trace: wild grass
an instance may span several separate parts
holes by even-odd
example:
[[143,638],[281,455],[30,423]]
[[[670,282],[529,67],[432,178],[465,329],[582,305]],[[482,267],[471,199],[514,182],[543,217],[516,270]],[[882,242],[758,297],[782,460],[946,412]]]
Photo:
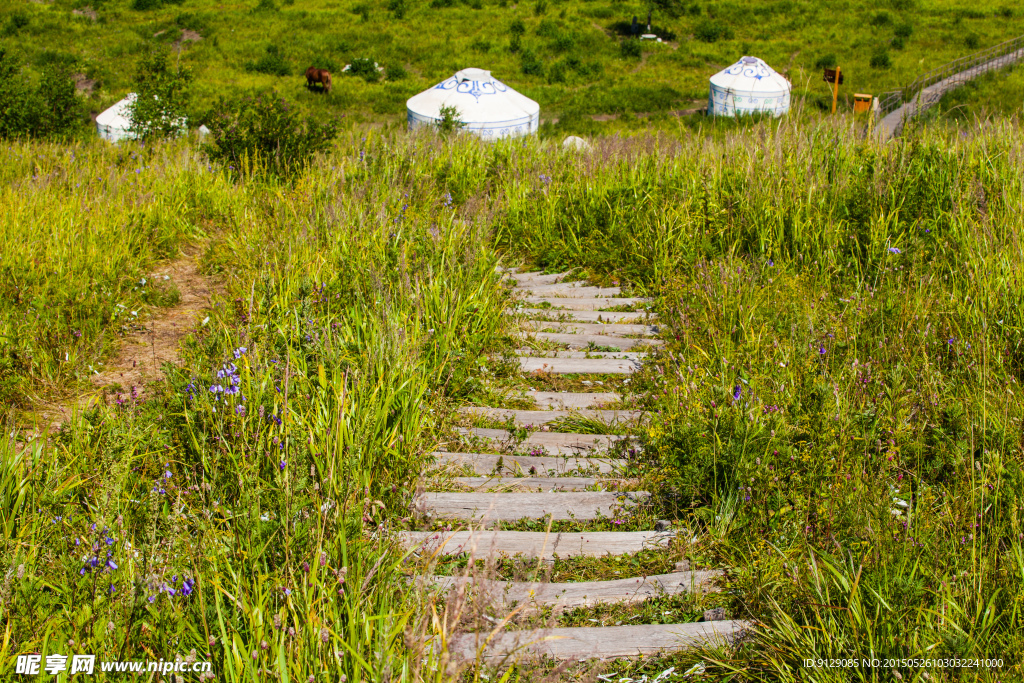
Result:
[[[853,123],[760,122],[721,139],[692,135],[600,139],[584,154],[533,140],[486,146],[472,139],[348,129],[333,149],[288,184],[207,166],[188,141],[142,147],[11,145],[4,168],[3,352],[13,371],[8,395],[25,407],[72,390],[53,383],[76,350],[77,369],[97,365],[122,322],[114,304],[149,315],[137,284],[154,264],[187,244],[204,246],[203,268],[226,279],[226,297],[184,346],[181,366],[148,399],[80,414],[50,441],[5,442],[0,474],[3,666],[19,651],[67,652],[67,642],[112,659],[146,652],[208,655],[225,679],[450,680],[459,675],[423,638],[455,635],[446,605],[408,589],[401,576],[414,560],[392,544],[390,532],[403,522],[428,454],[448,435],[454,406],[528,385],[548,390],[617,391],[653,412],[634,463],[649,474],[657,515],[686,530],[675,549],[638,558],[557,561],[551,581],[669,569],[676,559],[729,569],[728,611],[760,623],[752,640],[733,649],[695,651],[619,667],[635,676],[702,665],[707,675],[745,680],[840,680],[852,673],[804,669],[808,657],[1003,657],[1003,669],[942,671],[947,680],[1011,680],[1020,675],[1023,540],[1018,500],[1024,487],[1020,439],[1022,156],[1020,126],[1007,120],[959,131],[917,130],[884,148],[865,141]],[[575,266],[653,296],[666,347],[640,376],[510,378],[486,358],[508,347],[508,295],[494,270],[502,257],[552,270]],[[51,344],[45,333],[79,319],[93,343],[80,349],[72,336]],[[883,680],[889,673],[854,671],[857,680]],[[902,679],[924,680],[921,670],[898,667]],[[508,680],[528,680],[535,674],[517,667]],[[98,299],[93,280],[111,293]]]

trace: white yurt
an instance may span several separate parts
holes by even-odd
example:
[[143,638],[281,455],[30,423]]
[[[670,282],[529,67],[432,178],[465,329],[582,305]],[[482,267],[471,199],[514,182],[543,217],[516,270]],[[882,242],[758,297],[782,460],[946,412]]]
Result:
[[433,125],[441,119],[440,109],[444,106],[455,107],[466,130],[486,139],[495,139],[535,134],[539,126],[539,104],[526,97],[492,77],[489,71],[475,68],[468,68],[457,72],[454,76],[407,100],[407,115],[410,128],[425,125]]
[[765,112],[777,117],[789,111],[791,96],[791,84],[785,77],[778,73],[762,60],[756,57],[744,56],[738,62],[714,75],[710,79],[710,89],[708,107],[708,115],[734,116],[759,112]]
[[126,97],[99,114],[96,119],[96,125],[98,134],[101,138],[112,142],[116,142],[125,139],[132,139],[136,136],[129,131],[130,122],[128,115],[128,107],[136,98],[136,93],[129,93]]

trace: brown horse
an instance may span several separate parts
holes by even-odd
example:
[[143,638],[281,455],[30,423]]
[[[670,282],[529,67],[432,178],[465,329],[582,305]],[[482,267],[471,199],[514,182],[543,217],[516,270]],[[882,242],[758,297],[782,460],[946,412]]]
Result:
[[306,70],[305,74],[307,81],[307,87],[312,87],[313,83],[318,83],[322,84],[324,92],[330,92],[331,86],[331,75],[327,70],[315,68],[311,66]]

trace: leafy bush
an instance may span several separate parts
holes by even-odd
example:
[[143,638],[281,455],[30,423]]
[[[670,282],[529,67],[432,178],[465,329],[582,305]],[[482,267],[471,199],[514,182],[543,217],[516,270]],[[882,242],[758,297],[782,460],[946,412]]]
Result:
[[554,51],[562,53],[571,51],[575,49],[577,41],[575,35],[570,33],[560,33],[555,39],[552,44],[552,48]]
[[185,12],[177,15],[174,21],[179,28],[186,30],[190,30],[205,36],[210,33],[209,23],[201,16],[191,12]]
[[522,52],[521,59],[521,70],[524,75],[544,76],[544,63],[531,49],[527,49]]
[[210,157],[238,170],[256,174],[264,172],[286,177],[297,171],[316,154],[327,149],[337,134],[337,121],[320,122],[310,118],[301,118],[297,111],[275,93],[230,100],[222,100],[208,117],[206,124],[210,130],[204,149]]
[[547,0],[537,0],[534,6],[534,12],[535,16],[540,16],[546,13],[548,7]]
[[9,17],[4,27],[3,34],[8,36],[13,35],[29,25],[30,19],[27,14],[22,11],[14,11]]
[[524,34],[526,30],[524,23],[520,19],[516,19],[511,22],[509,29],[509,33],[514,36],[520,36]]
[[478,39],[469,45],[472,50],[483,53],[489,52],[491,48],[491,44],[488,40]]
[[833,53],[827,53],[818,58],[815,63],[815,67],[819,69],[831,68],[835,68],[837,64],[837,56]]
[[622,57],[629,59],[639,59],[642,55],[642,50],[641,41],[636,38],[629,38],[621,42],[620,47]]
[[964,38],[964,44],[966,48],[970,50],[974,50],[978,49],[980,44],[980,40],[979,36],[975,33],[968,33]]
[[671,18],[677,18],[683,14],[687,9],[684,5],[682,0],[650,0],[650,6],[656,13],[667,16]]
[[70,137],[81,128],[84,114],[80,103],[75,94],[75,86],[69,71],[61,65],[47,70],[45,79],[40,79],[38,85],[33,86],[15,58],[0,45],[0,138],[31,137],[61,139]]
[[878,69],[888,69],[891,65],[891,59],[887,50],[883,47],[876,50],[872,55],[870,61],[870,67]]
[[509,52],[513,54],[519,53],[521,50],[521,36],[517,34],[513,34],[509,42]]
[[387,81],[396,81],[404,79],[408,77],[408,73],[402,65],[396,63],[386,68]]
[[131,9],[138,11],[145,11],[157,9],[165,5],[171,4],[176,5],[181,5],[184,0],[132,0]]
[[378,69],[378,65],[372,58],[355,58],[348,67],[346,73],[353,76],[361,77],[367,82],[377,82],[380,78],[380,73]]
[[443,135],[448,135],[465,127],[465,124],[462,120],[459,111],[455,106],[444,105],[439,109],[440,117],[435,124],[439,132]]
[[446,8],[451,8],[456,6],[456,0],[431,0],[430,7],[435,9]]
[[279,9],[273,0],[259,0],[258,4],[254,9],[255,12],[275,12]]
[[892,17],[888,12],[882,11],[873,15],[869,22],[871,25],[876,27],[888,25],[892,22]]
[[902,50],[905,46],[905,42],[904,38],[897,36],[890,41],[890,45],[893,49],[898,50]]
[[264,55],[254,62],[247,62],[244,67],[247,72],[278,76],[287,76],[292,74],[292,68],[290,62],[283,55],[279,47],[275,45],[269,45],[266,50]]
[[408,9],[408,5],[407,0],[389,0],[388,7],[389,11],[393,12],[395,18],[400,20],[404,18]]
[[728,25],[714,19],[706,18],[698,22],[694,30],[694,37],[701,42],[710,43],[714,43],[720,40],[727,40],[733,38],[733,31]]
[[894,29],[894,36],[905,39],[909,38],[913,32],[913,27],[911,23],[907,22],[904,22],[897,25]]
[[996,12],[996,16],[1006,19],[1014,18],[1013,17],[1015,13],[1013,7],[1009,6],[1001,6]]
[[360,16],[362,21],[365,22],[369,21],[370,17],[371,7],[368,3],[360,3],[352,8],[352,13]]
[[169,53],[165,50],[156,50],[144,56],[135,69],[134,90],[137,96],[128,108],[129,128],[139,139],[163,138],[183,133],[187,125],[187,112],[191,103],[190,89],[193,78],[192,73],[179,65],[171,65]]

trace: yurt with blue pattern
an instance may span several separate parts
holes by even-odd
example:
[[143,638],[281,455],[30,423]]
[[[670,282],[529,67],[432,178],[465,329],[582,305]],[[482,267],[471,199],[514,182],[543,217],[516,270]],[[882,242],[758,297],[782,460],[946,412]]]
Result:
[[539,104],[514,90],[491,76],[489,71],[476,68],[468,68],[460,71],[450,78],[407,100],[407,116],[410,129],[423,125],[435,125],[442,119],[441,107],[454,107],[457,111],[464,130],[490,140],[533,134],[537,132],[539,125]]
[[735,116],[762,112],[769,113],[777,117],[789,111],[791,98],[791,85],[788,79],[777,72],[761,59],[750,56],[744,56],[736,63],[711,77],[708,107],[708,114],[718,116]]

